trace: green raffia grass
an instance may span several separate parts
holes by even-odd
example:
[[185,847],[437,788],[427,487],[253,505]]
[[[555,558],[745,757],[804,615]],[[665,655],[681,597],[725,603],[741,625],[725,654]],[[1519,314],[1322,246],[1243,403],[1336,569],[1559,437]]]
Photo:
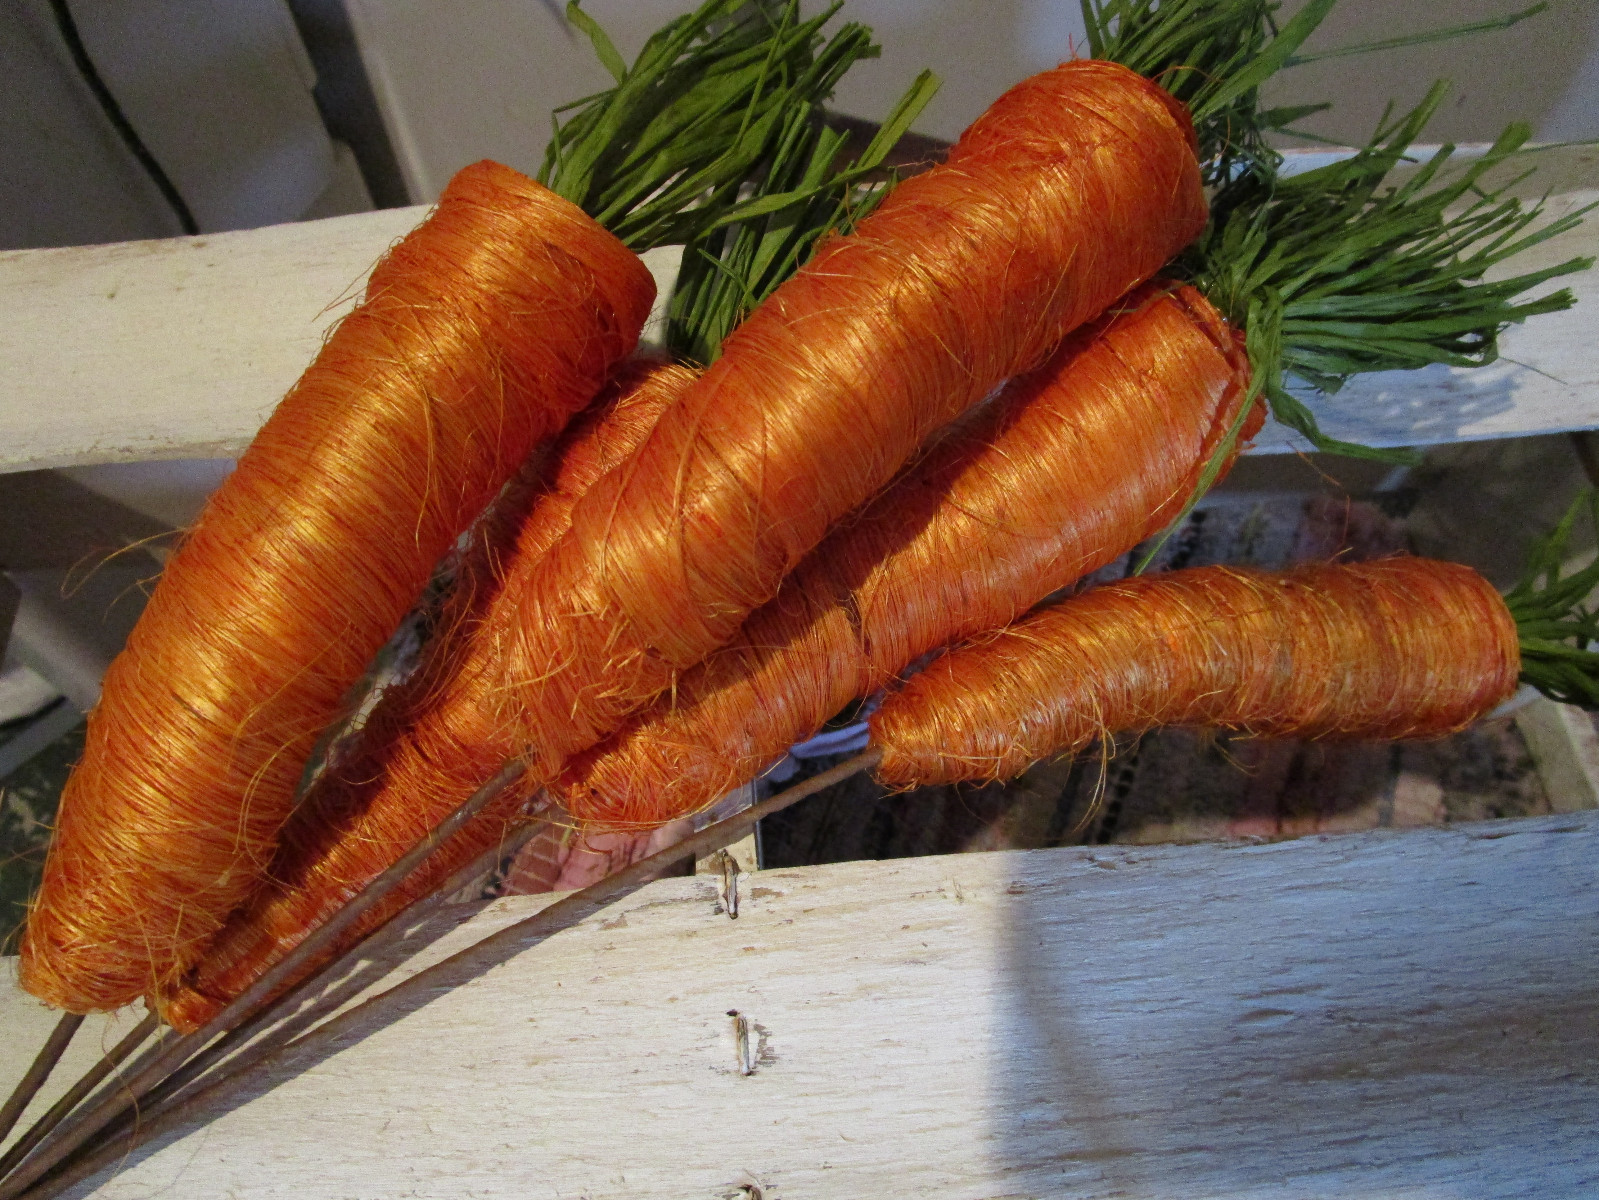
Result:
[[597,56],[616,81],[614,87],[556,110],[556,126],[539,179],[581,207],[635,250],[683,243],[684,261],[671,304],[667,341],[676,357],[707,364],[716,357],[722,340],[756,304],[799,267],[823,233],[850,224],[882,198],[883,188],[862,189],[858,181],[880,164],[936,92],[939,81],[928,71],[917,78],[859,160],[838,165],[845,137],[822,126],[822,104],[854,63],[880,54],[867,26],[846,21],[828,38],[821,31],[842,5],[836,2],[808,20],[801,17],[800,0],[712,0],[657,30],[629,67],[598,23],[571,0],[566,15],[591,41]]
[[1588,648],[1599,644],[1599,616],[1587,606],[1590,596],[1599,585],[1599,559],[1584,568],[1563,575],[1571,535],[1580,514],[1586,511],[1595,530],[1599,532],[1599,495],[1590,490],[1578,498],[1554,530],[1535,544],[1522,579],[1504,598],[1519,630],[1522,661],[1521,679],[1555,701],[1599,709],[1599,651]]
[[924,71],[900,100],[859,158],[841,168],[836,162],[848,135],[822,125],[820,106],[793,109],[774,154],[743,205],[714,222],[707,236],[688,245],[671,304],[667,340],[675,357],[707,365],[719,355],[721,342],[753,309],[808,258],[817,241],[830,230],[845,232],[882,200],[888,185],[859,188],[860,178],[880,165],[937,89],[938,80]]
[[801,19],[799,0],[767,5],[743,0],[709,0],[656,31],[629,67],[598,23],[571,0],[567,17],[589,37],[599,58],[617,82],[614,87],[556,110],[554,131],[539,178],[559,194],[573,201],[635,250],[692,242],[742,217],[764,215],[798,199],[775,203],[769,197],[748,195],[751,182],[765,176],[771,157],[791,138],[797,112],[814,112],[853,63],[880,54],[866,26],[847,21],[826,39],[821,30],[842,5],[836,2],[811,18]]
[[1310,0],[1285,24],[1278,25],[1279,0],[1080,0],[1092,57],[1118,62],[1161,84],[1188,107],[1195,123],[1206,184],[1220,188],[1250,175],[1263,181],[1273,176],[1282,158],[1265,140],[1273,132],[1308,137],[1292,128],[1299,120],[1332,107],[1326,103],[1261,109],[1259,88],[1279,70],[1331,58],[1384,51],[1506,29],[1549,8],[1545,2],[1499,17],[1313,53],[1299,52],[1328,14],[1337,0]]
[[1490,188],[1486,177],[1514,156],[1530,135],[1526,125],[1512,125],[1481,158],[1446,176],[1454,148],[1444,145],[1397,187],[1383,185],[1438,107],[1446,90],[1440,83],[1411,114],[1384,121],[1371,142],[1349,158],[1292,178],[1257,186],[1257,203],[1240,203],[1207,230],[1181,263],[1182,271],[1236,327],[1243,328],[1256,379],[1278,420],[1300,432],[1319,449],[1372,458],[1404,461],[1407,452],[1373,450],[1323,436],[1308,408],[1284,387],[1285,373],[1332,395],[1354,374],[1443,364],[1467,368],[1495,361],[1501,330],[1534,315],[1566,309],[1575,301],[1568,289],[1525,301],[1521,295],[1553,278],[1588,268],[1593,260],[1583,257],[1489,283],[1483,276],[1490,268],[1577,225],[1587,209],[1535,227],[1543,215],[1540,204],[1528,208],[1507,193],[1524,175]]

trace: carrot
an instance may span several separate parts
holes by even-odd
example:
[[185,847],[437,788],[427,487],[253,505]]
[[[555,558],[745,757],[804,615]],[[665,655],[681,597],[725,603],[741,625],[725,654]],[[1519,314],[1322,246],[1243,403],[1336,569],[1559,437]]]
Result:
[[507,168],[483,162],[458,174],[428,221],[400,243],[373,272],[363,305],[342,321],[308,372],[280,405],[174,555],[125,651],[113,662],[88,731],[85,755],[63,794],[58,826],[21,953],[23,986],[48,1002],[74,1010],[115,1007],[182,973],[267,865],[311,744],[417,596],[438,559],[534,445],[560,428],[634,344],[653,297],[653,281],[636,256],[570,203]]
[[[200,1024],[416,842],[519,748],[498,714],[504,640],[516,595],[551,543],[565,530],[573,504],[600,476],[633,450],[695,375],[682,366],[625,363],[594,405],[561,438],[539,483],[522,505],[503,506],[475,537],[474,554],[461,573],[471,583],[453,593],[431,647],[416,675],[388,690],[347,756],[331,764],[284,828],[278,854],[266,882],[226,926],[186,984],[154,993],[166,1021],[185,1031]],[[354,942],[501,838],[533,789],[511,788],[351,930],[345,944]]]
[[732,643],[680,678],[672,694],[566,766],[556,786],[573,815],[601,826],[647,827],[696,810],[750,779],[854,699],[884,686],[925,652],[1009,621],[1162,528],[1185,504],[1200,473],[1250,402],[1248,362],[1219,315],[1192,289],[1150,287],[1063,344],[1042,368],[1016,380],[968,425],[953,433],[861,514],[842,525],[786,580],[777,598],[751,616]]
[[[178,557],[107,686],[84,763],[65,797],[62,824],[24,949],[24,984],[43,998],[73,1008],[112,1007],[180,975],[265,868],[308,751],[449,545],[535,444],[553,434],[635,343],[654,285],[629,248],[720,237],[721,223],[753,217],[743,191],[856,60],[877,53],[864,26],[847,22],[823,45],[825,15],[801,21],[796,0],[766,21],[730,21],[742,0],[710,0],[659,30],[613,88],[581,102],[559,128],[545,173],[553,192],[491,163],[468,170],[448,189],[437,214],[373,273],[366,304],[341,326],[319,360],[269,424]],[[908,122],[929,93],[924,79],[896,116]],[[591,21],[588,29],[609,65],[615,53]],[[835,185],[836,170],[808,180],[823,191]]]
[[1517,621],[1494,588],[1467,567],[1419,558],[1397,558],[1350,565],[1314,565],[1276,574],[1228,567],[1201,568],[1103,585],[936,660],[871,717],[871,737],[883,752],[877,775],[890,786],[1010,778],[1038,759],[1078,751],[1103,736],[1171,724],[1227,728],[1267,736],[1388,739],[1442,736],[1463,728],[1503,702],[1516,689],[1520,663]]
[[1112,64],[1076,61],[1025,81],[1001,98],[963,137],[945,164],[902,183],[852,235],[831,240],[727,339],[722,356],[663,419],[636,455],[579,501],[570,530],[524,596],[514,655],[531,669],[513,682],[523,736],[540,762],[554,763],[597,740],[684,670],[723,643],[838,518],[882,487],[925,439],[1003,380],[1042,361],[1059,339],[1155,270],[1202,227],[1205,211],[1187,118],[1169,97],[1140,77]]
[[[650,826],[695,810],[747,779],[856,696],[881,686],[917,654],[1010,619],[1161,527],[1182,507],[1199,472],[1235,422],[1248,390],[1248,363],[1219,316],[1191,289],[1151,287],[1063,345],[1043,368],[1017,381],[865,511],[824,542],[786,582],[778,597],[749,620],[733,645],[683,676],[674,694],[622,735],[572,763],[560,784],[571,813],[607,826]],[[442,675],[410,684],[368,741],[382,747],[335,768],[289,828],[274,883],[236,916],[184,990],[161,1002],[168,1020],[190,1028],[254,979],[320,919],[393,860],[520,747],[492,713],[495,688],[515,663],[515,642],[505,643],[521,587],[543,569],[544,533],[530,546],[527,530],[489,615],[472,632],[468,663],[441,661]],[[452,842],[451,863],[491,846],[517,805],[511,801]],[[592,473],[580,480],[563,462],[558,498],[563,519]],[[296,827],[317,828],[324,844],[304,845]],[[681,370],[669,380],[682,391],[692,376]],[[525,786],[546,781],[549,772],[535,768]],[[534,508],[535,519],[554,507],[548,499]]]

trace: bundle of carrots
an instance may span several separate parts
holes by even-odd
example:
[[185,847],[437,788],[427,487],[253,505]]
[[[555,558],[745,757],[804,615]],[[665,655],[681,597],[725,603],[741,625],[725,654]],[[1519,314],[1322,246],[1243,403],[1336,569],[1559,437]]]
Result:
[[[1436,97],[1349,161],[1291,182],[1277,179],[1259,146],[1245,164],[1214,140],[1251,111],[1260,81],[1297,49],[1330,5],[1321,1],[1270,37],[1268,5],[1233,5],[1234,38],[1217,38],[1216,12],[1183,25],[1184,4],[1090,6],[1097,61],[1072,62],[1017,85],[968,131],[942,166],[900,184],[846,235],[828,239],[731,334],[703,373],[668,366],[623,375],[551,456],[552,471],[507,502],[478,531],[424,667],[378,706],[355,750],[331,764],[298,812],[264,815],[242,882],[182,935],[118,966],[114,990],[84,986],[103,970],[83,957],[92,938],[128,942],[109,903],[98,932],[49,933],[70,906],[68,875],[51,876],[26,947],[26,985],[69,1008],[103,1006],[144,990],[179,1027],[196,1026],[516,754],[531,765],[523,784],[464,831],[406,894],[415,896],[499,837],[535,786],[553,786],[579,818],[610,826],[652,825],[709,803],[866,691],[891,691],[874,723],[886,778],[903,784],[969,770],[988,777],[1103,732],[1165,720],[1208,721],[1270,731],[1412,736],[1450,729],[1492,706],[1517,677],[1517,625],[1480,582],[1407,562],[1270,580],[1234,573],[1199,581],[1149,580],[1089,594],[1012,625],[1032,607],[1162,529],[1220,475],[1262,418],[1261,401],[1314,437],[1314,424],[1279,383],[1285,366],[1329,386],[1352,371],[1488,358],[1502,324],[1570,303],[1569,295],[1519,303],[1519,292],[1562,269],[1481,285],[1481,271],[1559,225],[1522,235],[1536,215],[1479,186],[1482,175],[1520,144],[1515,131],[1456,183],[1379,194],[1378,184],[1424,123]],[[803,123],[774,121],[791,135],[785,188],[751,204],[733,189],[707,224],[729,247],[781,207],[822,198],[830,152]],[[1379,693],[1437,699],[1423,719],[1361,708],[1370,673],[1303,694],[1289,685],[1375,648],[1419,665],[1402,687],[1376,678]],[[804,255],[777,222],[747,266],[769,284],[773,260]],[[1569,587],[1537,617],[1571,641]],[[1481,192],[1467,238],[1443,214],[1451,202]],[[977,637],[896,691],[904,672],[929,652]],[[1481,640],[1462,654],[1439,639],[1458,621]],[[205,890],[188,879],[168,889],[186,905]],[[1182,80],[1186,105],[1146,76]],[[257,887],[266,847],[276,845],[269,881]],[[1209,224],[1202,182],[1220,188]]]
[[[263,881],[312,747],[449,548],[532,451],[555,435],[633,349],[653,298],[653,280],[634,252],[677,240],[708,238],[749,211],[740,194],[750,173],[785,138],[793,113],[811,111],[851,62],[876,52],[864,27],[848,23],[819,47],[823,16],[801,21],[794,3],[775,27],[736,19],[741,0],[709,0],[652,37],[628,77],[568,121],[545,186],[492,163],[466,169],[451,184],[432,215],[373,271],[364,303],[339,325],[315,364],[275,413],[174,557],[127,649],[114,663],[90,726],[85,756],[62,799],[60,823],[22,949],[24,985],[50,1002],[75,1010],[114,1007],[179,981],[229,914]],[[876,148],[825,183],[875,166]]]

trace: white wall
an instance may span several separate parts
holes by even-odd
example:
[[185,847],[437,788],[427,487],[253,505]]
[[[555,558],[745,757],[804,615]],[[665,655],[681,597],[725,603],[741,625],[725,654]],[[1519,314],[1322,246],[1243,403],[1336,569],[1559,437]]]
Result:
[[[434,198],[453,171],[480,157],[493,157],[527,171],[536,168],[547,138],[549,109],[608,84],[584,41],[567,28],[556,0],[516,3],[505,0],[347,0],[364,55],[415,199]],[[1457,89],[1434,129],[1437,137],[1488,140],[1511,118],[1529,118],[1546,138],[1599,137],[1599,0],[1555,0],[1551,11],[1506,33],[1297,68],[1272,89],[1273,103],[1335,97],[1339,108],[1307,125],[1316,133],[1346,141],[1365,136],[1387,100],[1414,101],[1437,76],[1454,76]],[[840,90],[835,107],[860,116],[879,118],[921,67],[931,66],[945,78],[944,88],[918,124],[922,132],[953,139],[1006,86],[1069,55],[1081,41],[1081,21],[1076,0],[848,0],[844,14],[874,26],[885,48],[883,58],[857,66]],[[1339,46],[1475,19],[1525,6],[1514,0],[1342,0],[1315,44]],[[588,0],[584,8],[606,25],[627,57],[669,16],[692,7],[687,0]]]
[[[349,212],[348,165],[339,159],[309,93],[315,77],[283,0],[74,0],[72,8],[85,45],[128,118],[191,208],[202,231],[211,232],[299,219],[333,188]],[[44,0],[15,0],[0,6],[0,75],[6,94],[0,106],[0,248],[55,246],[166,236],[179,232],[175,217],[116,134],[73,66]]]

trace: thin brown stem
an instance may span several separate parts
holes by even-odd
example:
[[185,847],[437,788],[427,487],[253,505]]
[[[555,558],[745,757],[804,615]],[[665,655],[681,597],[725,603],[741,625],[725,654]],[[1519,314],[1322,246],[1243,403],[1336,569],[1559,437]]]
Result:
[[45,1043],[24,1075],[0,1109],[0,1142],[7,1136],[31,1101],[49,1077],[84,1019],[82,1014],[66,1013],[59,1019]]
[[261,1008],[256,1014],[200,1052],[150,1092],[143,1112],[148,1116],[159,1115],[182,1090],[224,1059],[229,1074],[244,1070],[288,1040],[288,1036],[263,1038],[231,1060],[227,1057],[278,1020],[295,1011],[310,995],[341,971],[400,937],[404,931],[472,882],[488,873],[506,854],[514,854],[539,826],[532,820],[510,838],[483,853],[443,881],[435,891],[416,900],[322,968]]
[[494,776],[404,855],[224,1008],[202,1028],[175,1041],[113,1094],[67,1120],[33,1157],[0,1184],[0,1200],[11,1200],[31,1187],[128,1110],[134,1108],[145,1095],[216,1038],[238,1027],[285,985],[296,981],[300,970],[334,944],[339,937],[410,875],[411,871],[525,773],[525,762],[512,758]]
[[153,1138],[182,1124],[200,1104],[222,1102],[251,1082],[257,1070],[312,1046],[336,1040],[351,1026],[370,1018],[375,1005],[410,1002],[452,987],[515,955],[527,941],[569,926],[595,910],[650,883],[687,858],[701,858],[738,840],[758,821],[840,781],[876,765],[882,753],[874,748],[710,827],[589,886],[566,895],[535,914],[492,935],[329,1020],[298,1039],[261,1054],[248,1054],[243,1068],[227,1072],[153,1113],[67,1164],[51,1178],[16,1194],[19,1200],[49,1200]]
[[0,1179],[18,1163],[54,1128],[109,1074],[145,1042],[161,1023],[153,1012],[147,1015],[87,1072],[0,1157]]

